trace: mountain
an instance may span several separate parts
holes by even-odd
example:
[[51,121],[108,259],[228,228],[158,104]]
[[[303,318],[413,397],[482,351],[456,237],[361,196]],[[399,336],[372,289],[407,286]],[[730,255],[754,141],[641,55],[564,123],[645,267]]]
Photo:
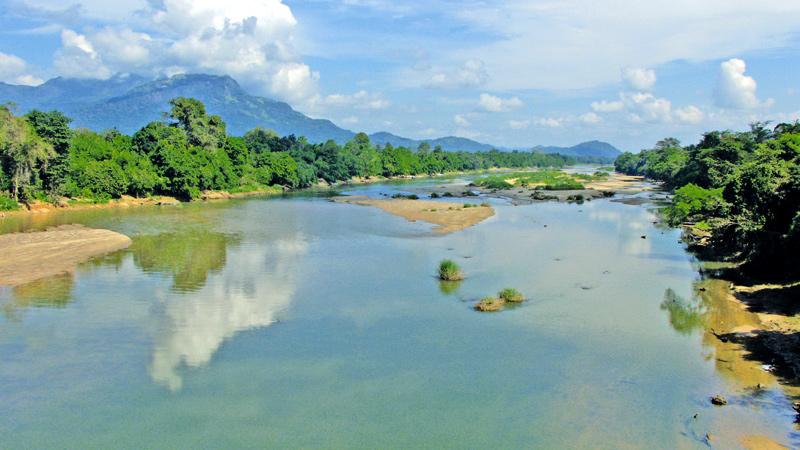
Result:
[[[37,87],[0,84],[0,103],[10,101],[16,104],[21,114],[32,109],[48,110],[57,109],[74,119],[73,125],[100,131],[114,127],[129,135],[152,121],[162,119],[169,107],[168,101],[176,97],[193,97],[203,101],[209,113],[220,115],[227,124],[229,134],[240,135],[258,126],[275,130],[279,134],[304,136],[311,142],[323,142],[330,139],[343,143],[351,139],[356,133],[339,127],[329,120],[311,118],[295,110],[287,103],[248,94],[232,77],[201,74],[182,74],[163,79],[153,80],[134,75],[118,75],[106,80],[94,80],[54,78]],[[386,132],[378,132],[369,136],[374,144],[403,146],[415,149],[424,141],[432,147],[440,146],[447,151],[488,151],[496,147],[465,138],[451,136],[434,139],[416,140],[402,137]],[[621,152],[605,142],[591,141],[571,147],[535,147],[534,151],[608,160],[615,158]]]
[[622,153],[619,149],[608,143],[594,140],[581,143],[571,147],[543,146],[538,146],[533,148],[534,151],[546,153],[558,153],[563,155],[587,158],[596,158],[606,160],[613,160]]
[[402,137],[386,132],[379,132],[370,135],[370,140],[375,144],[379,144],[383,145],[390,143],[395,147],[403,146],[409,148],[416,149],[421,143],[426,142],[433,148],[440,146],[445,150],[460,150],[469,152],[488,151],[496,147],[465,138],[452,136],[434,139],[416,140]]

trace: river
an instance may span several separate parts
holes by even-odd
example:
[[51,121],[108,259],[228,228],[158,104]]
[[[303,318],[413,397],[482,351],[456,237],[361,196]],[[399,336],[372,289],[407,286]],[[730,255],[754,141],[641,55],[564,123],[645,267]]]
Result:
[[[78,223],[124,233],[134,240],[130,248],[79,266],[78,272],[0,291],[0,448],[233,448],[237,447],[434,448],[736,448],[747,435],[766,436],[789,447],[800,445],[787,392],[759,363],[727,354],[696,324],[713,312],[715,302],[698,296],[698,263],[680,242],[680,231],[657,224],[653,200],[625,203],[606,198],[581,204],[547,203],[519,206],[491,199],[497,214],[472,228],[446,235],[432,234],[430,225],[410,222],[374,208],[329,202],[324,196],[298,195],[279,198],[238,200],[167,207],[73,211],[3,219],[0,232],[35,230],[59,223]],[[474,302],[505,287],[515,287],[530,299],[521,306],[490,314],[473,311]],[[437,180],[350,187],[344,193],[376,195],[423,187]],[[457,260],[467,276],[463,282],[443,285],[434,277],[439,260]],[[717,408],[708,401],[715,394],[725,394],[730,404]],[[724,358],[740,358],[744,370],[727,370]]]

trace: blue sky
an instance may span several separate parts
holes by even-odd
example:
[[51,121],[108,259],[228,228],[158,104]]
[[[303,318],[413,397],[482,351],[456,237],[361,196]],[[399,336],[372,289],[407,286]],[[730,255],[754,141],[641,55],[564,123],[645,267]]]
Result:
[[0,6],[0,82],[34,85],[55,76],[105,79],[121,72],[157,77],[190,72],[230,74],[252,93],[282,99],[311,116],[329,118],[341,126],[358,131],[387,131],[414,138],[458,135],[502,146],[528,148],[538,144],[571,145],[584,140],[602,139],[629,151],[650,146],[661,137],[674,136],[687,143],[695,142],[705,129],[743,129],[753,120],[786,121],[800,119],[800,2],[781,0],[677,0],[665,1],[595,0],[426,1],[386,0],[119,0],[112,2],[101,0],[2,0]]

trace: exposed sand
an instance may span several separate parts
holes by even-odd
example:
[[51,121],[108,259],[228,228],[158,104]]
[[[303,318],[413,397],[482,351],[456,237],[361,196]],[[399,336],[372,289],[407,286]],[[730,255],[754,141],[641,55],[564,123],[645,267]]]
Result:
[[588,189],[602,191],[614,191],[616,192],[637,191],[648,190],[643,185],[645,181],[644,177],[638,176],[631,176],[612,172],[606,180],[586,183],[585,186]]
[[375,199],[359,196],[351,197],[336,197],[334,202],[376,207],[391,214],[403,217],[410,221],[415,221],[419,220],[437,225],[433,231],[439,233],[448,233],[461,230],[474,225],[494,215],[494,209],[489,206],[478,206],[464,209],[464,203],[401,199]]
[[0,286],[16,286],[49,276],[72,272],[78,264],[92,258],[128,247],[132,242],[127,236],[108,230],[87,228],[80,225],[65,225],[44,231],[25,233],[16,233],[0,235]]

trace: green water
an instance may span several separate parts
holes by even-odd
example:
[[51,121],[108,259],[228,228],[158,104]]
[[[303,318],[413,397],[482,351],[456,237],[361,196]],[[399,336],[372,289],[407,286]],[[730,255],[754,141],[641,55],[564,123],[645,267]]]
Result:
[[[56,277],[13,289],[0,289],[0,448],[230,448],[243,447],[416,448],[707,448],[704,435],[762,434],[788,445],[799,443],[788,401],[779,387],[754,396],[738,389],[718,372],[699,331],[669,325],[676,314],[661,306],[666,297],[691,298],[698,267],[680,244],[677,230],[657,228],[648,204],[635,206],[604,200],[575,205],[549,203],[515,207],[497,202],[496,216],[466,231],[442,236],[430,234],[430,225],[409,222],[373,208],[332,203],[318,197],[293,197],[157,208],[71,212],[44,217],[4,219],[0,231],[35,229],[58,223],[79,223],[117,231],[133,237],[131,248],[82,265],[75,275]],[[496,314],[479,314],[470,308],[476,300],[508,286],[518,288],[531,300],[522,306]],[[441,285],[432,275],[443,257],[459,261],[468,277],[458,285]],[[352,191],[372,195],[417,187],[431,181],[408,185],[373,185]],[[707,398],[725,392],[731,404],[723,409],[710,406]]]

